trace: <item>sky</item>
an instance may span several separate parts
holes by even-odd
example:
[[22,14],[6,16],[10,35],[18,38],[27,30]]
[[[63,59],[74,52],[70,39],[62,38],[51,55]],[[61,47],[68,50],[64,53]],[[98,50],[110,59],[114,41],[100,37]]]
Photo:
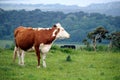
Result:
[[100,3],[106,3],[116,1],[120,1],[120,0],[0,0],[0,3],[14,3],[21,4],[19,3],[26,4],[57,4],[57,3],[65,5],[73,5],[84,6],[82,7],[86,6],[91,5],[89,4]]

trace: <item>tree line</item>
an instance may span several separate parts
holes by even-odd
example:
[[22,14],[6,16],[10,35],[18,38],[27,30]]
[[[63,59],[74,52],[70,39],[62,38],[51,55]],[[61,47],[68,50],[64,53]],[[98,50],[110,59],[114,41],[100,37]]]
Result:
[[83,39],[82,43],[83,42],[86,46],[87,44],[87,48],[91,47],[90,46],[90,42],[88,40],[89,38],[92,42],[92,43],[94,51],[96,51],[97,46],[97,42],[101,43],[103,40],[109,40],[109,43],[108,48],[110,48],[110,49],[114,47],[116,47],[120,49],[120,30],[119,32],[115,32],[108,34],[109,33],[108,30],[107,30],[103,27],[99,27],[97,28],[91,32],[90,31],[87,35],[87,39]]
[[[60,22],[65,29],[71,34],[71,38],[69,40],[59,41],[62,42],[82,42],[85,37],[92,32],[91,34],[94,35],[99,35],[103,33],[98,34],[93,32],[92,31],[101,26],[105,28],[109,33],[120,32],[120,16],[113,17],[111,16],[106,16],[105,14],[93,13],[86,13],[81,11],[79,12],[65,14],[62,12],[56,12],[50,11],[44,12],[38,9],[33,10],[31,11],[27,11],[23,9],[24,10],[11,10],[5,11],[7,10],[0,9],[0,39],[5,39],[10,40],[8,39],[13,39],[13,32],[15,28],[19,26],[34,27],[52,27],[55,23]],[[105,43],[107,42],[102,41]],[[96,40],[92,41],[95,42],[95,41]],[[102,36],[104,36],[103,34]],[[94,37],[95,39],[95,36]],[[89,38],[90,40],[90,37]]]

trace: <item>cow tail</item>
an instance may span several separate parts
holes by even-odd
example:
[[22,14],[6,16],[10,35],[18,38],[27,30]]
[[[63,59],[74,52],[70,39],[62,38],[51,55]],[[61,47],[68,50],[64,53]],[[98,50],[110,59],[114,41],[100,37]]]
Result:
[[22,27],[18,27],[18,28],[14,30],[14,37],[15,45],[13,55],[13,61],[14,63],[17,55],[17,53],[18,47],[16,41],[16,37],[20,31],[23,27],[21,26]]

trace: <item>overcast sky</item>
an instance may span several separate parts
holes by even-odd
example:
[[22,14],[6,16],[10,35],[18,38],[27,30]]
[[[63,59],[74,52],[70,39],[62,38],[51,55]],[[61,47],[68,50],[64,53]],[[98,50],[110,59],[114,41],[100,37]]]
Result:
[[56,4],[56,3],[68,5],[73,5],[84,6],[88,6],[89,4],[98,3],[105,3],[115,1],[120,1],[120,0],[0,0],[0,3],[14,3],[21,4],[19,3],[28,4]]

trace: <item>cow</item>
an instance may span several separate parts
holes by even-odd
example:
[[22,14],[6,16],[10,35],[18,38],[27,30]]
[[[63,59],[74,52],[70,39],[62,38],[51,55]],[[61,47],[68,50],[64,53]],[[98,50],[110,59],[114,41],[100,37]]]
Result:
[[67,48],[76,49],[76,46],[74,45],[63,45],[65,46],[60,46],[60,48]]
[[18,54],[19,62],[20,65],[24,65],[24,56],[26,55],[23,53],[33,47],[35,48],[35,52],[36,52],[38,64],[37,67],[40,68],[40,63],[41,53],[42,55],[43,63],[43,67],[46,67],[46,63],[45,58],[46,60],[46,55],[49,51],[53,43],[56,39],[61,39],[70,38],[70,34],[62,27],[60,23],[57,23],[50,28],[39,28],[25,27],[21,26],[15,29],[14,32],[15,48],[14,47],[13,61],[15,61],[16,57],[17,53]]

